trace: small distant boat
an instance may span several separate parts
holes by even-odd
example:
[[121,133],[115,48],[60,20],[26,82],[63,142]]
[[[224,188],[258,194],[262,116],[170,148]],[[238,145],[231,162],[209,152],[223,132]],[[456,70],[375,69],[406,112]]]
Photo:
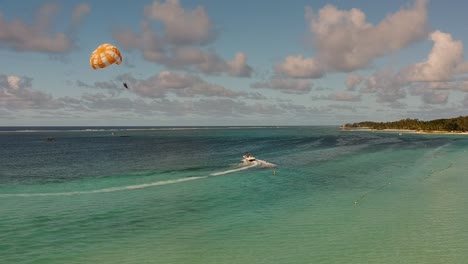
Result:
[[45,141],[52,142],[57,140],[53,137],[46,137],[42,139]]
[[248,162],[252,162],[256,160],[257,159],[253,156],[249,154],[251,153],[245,153],[247,154],[243,155],[243,160],[241,161]]

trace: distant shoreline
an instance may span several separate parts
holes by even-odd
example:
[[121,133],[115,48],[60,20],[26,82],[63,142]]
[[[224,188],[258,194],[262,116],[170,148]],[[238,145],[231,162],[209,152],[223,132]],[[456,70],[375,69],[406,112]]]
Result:
[[354,127],[350,128],[344,127],[340,127],[340,130],[345,131],[371,131],[392,132],[402,132],[414,134],[426,134],[447,135],[468,135],[468,132],[461,132],[441,131],[428,131],[420,130],[400,129],[375,129],[367,127]]

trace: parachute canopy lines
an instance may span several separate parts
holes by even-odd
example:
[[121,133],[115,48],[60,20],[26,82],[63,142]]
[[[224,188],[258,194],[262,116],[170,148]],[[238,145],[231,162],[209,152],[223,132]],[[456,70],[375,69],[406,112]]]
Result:
[[120,51],[114,46],[110,44],[106,43],[97,47],[92,53],[90,57],[90,63],[91,67],[95,70],[108,67],[109,66],[113,64],[117,64],[118,65],[122,63],[122,57]]

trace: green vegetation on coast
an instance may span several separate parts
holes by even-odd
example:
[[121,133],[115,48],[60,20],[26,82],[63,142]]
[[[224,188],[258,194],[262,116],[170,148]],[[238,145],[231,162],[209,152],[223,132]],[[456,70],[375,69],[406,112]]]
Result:
[[355,123],[351,123],[343,125],[342,128],[347,129],[361,128],[365,128],[379,130],[390,129],[423,131],[428,132],[433,131],[456,132],[464,132],[468,131],[468,116],[458,116],[460,117],[445,119],[437,119],[428,121],[424,121],[417,119],[409,119],[409,118],[391,122],[374,122],[368,121]]

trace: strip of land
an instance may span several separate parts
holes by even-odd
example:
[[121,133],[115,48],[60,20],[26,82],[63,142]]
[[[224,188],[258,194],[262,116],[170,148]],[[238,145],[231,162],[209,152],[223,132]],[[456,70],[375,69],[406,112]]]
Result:
[[374,131],[389,132],[402,133],[423,134],[427,134],[456,135],[468,135],[467,131],[463,132],[453,131],[435,131],[437,130],[431,131],[414,130],[408,129],[375,129],[366,127],[352,128],[347,128],[342,126],[341,125],[340,130],[353,131]]
[[369,121],[345,124],[339,128],[343,130],[361,131],[365,130],[372,131],[401,132],[423,134],[431,134],[468,135],[468,116],[460,116],[456,118],[439,119],[424,121],[417,119],[403,119],[398,121],[386,122],[375,122]]

